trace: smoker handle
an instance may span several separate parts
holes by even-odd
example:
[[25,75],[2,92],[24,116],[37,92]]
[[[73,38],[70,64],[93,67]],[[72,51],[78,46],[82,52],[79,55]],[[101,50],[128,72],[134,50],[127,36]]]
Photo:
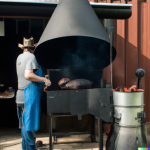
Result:
[[140,88],[141,78],[145,76],[145,70],[140,68],[136,70],[135,74],[138,78],[138,82],[137,89],[140,89],[141,87]]

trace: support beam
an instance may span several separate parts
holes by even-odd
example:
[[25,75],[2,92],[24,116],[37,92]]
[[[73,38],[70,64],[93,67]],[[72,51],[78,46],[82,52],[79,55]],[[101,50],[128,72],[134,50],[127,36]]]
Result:
[[[49,18],[51,17],[58,3],[46,2],[29,2],[19,1],[15,1],[11,0],[13,1],[0,1],[0,16],[7,16],[12,17],[16,16],[20,17],[22,16],[27,17],[25,16],[32,17],[40,17],[43,19],[48,17]],[[118,19],[129,19],[132,13],[132,9],[131,11],[132,4],[121,4],[103,3],[90,3],[98,17],[99,17],[99,19],[105,18]]]

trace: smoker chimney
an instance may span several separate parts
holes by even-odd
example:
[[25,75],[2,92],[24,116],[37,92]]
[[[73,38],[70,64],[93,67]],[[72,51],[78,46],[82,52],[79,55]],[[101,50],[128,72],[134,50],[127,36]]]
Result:
[[[34,52],[39,63],[39,64],[48,69],[55,69],[59,66],[64,66],[74,68],[76,62],[80,62],[80,68],[85,69],[90,66],[91,69],[102,69],[110,64],[110,41],[108,35],[97,17],[94,11],[87,0],[60,0],[58,5],[54,12],[45,29],[42,35]],[[112,52],[112,62],[116,56],[116,51],[113,45]]]

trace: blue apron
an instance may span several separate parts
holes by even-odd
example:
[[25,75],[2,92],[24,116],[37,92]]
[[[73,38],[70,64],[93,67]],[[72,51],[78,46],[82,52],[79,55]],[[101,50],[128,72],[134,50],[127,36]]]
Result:
[[[43,83],[41,82],[31,82],[31,84],[27,87],[24,89],[24,97],[25,111],[23,115],[23,123],[27,132],[28,131],[34,132],[38,130],[39,130],[40,122],[40,117],[41,111],[40,102],[42,94],[43,88]],[[37,75],[41,77],[43,76],[41,67],[34,73]]]

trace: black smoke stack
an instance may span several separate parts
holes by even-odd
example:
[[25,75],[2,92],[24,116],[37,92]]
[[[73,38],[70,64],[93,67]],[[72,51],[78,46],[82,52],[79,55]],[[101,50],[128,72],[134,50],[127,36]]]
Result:
[[[47,69],[51,69],[62,68],[66,67],[69,68],[94,69],[102,69],[106,67],[110,64],[110,41],[108,35],[104,29],[104,28],[97,17],[94,11],[87,0],[60,0],[60,1],[54,12],[43,33],[34,52],[39,63],[41,65]],[[113,45],[112,52],[112,61],[116,58],[116,51]]]

